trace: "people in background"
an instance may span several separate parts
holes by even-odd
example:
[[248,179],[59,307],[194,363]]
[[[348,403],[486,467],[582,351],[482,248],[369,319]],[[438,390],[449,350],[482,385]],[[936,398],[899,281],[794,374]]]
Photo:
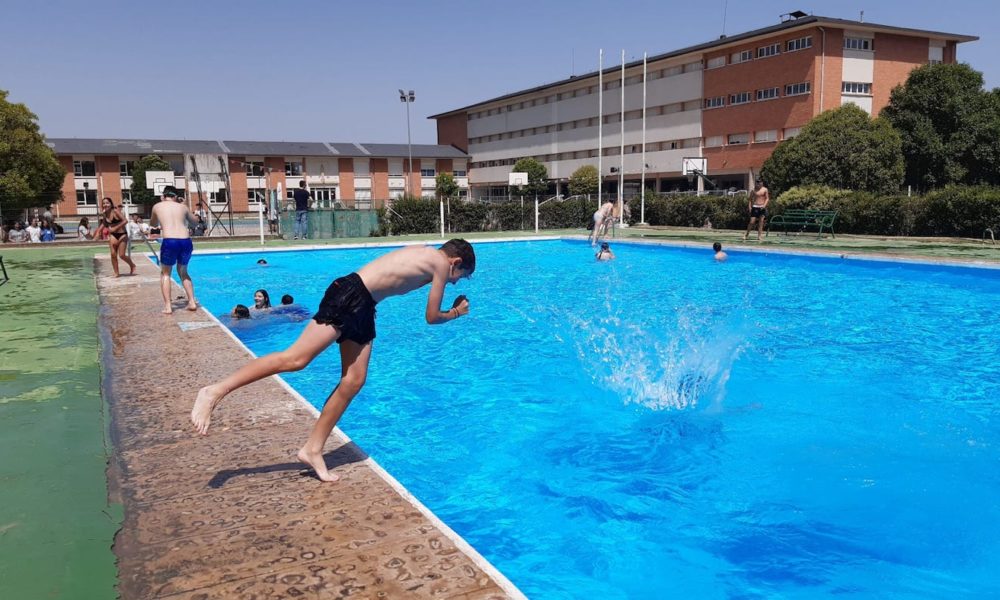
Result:
[[287,294],[284,294],[281,299],[281,304],[284,305],[290,305],[294,303],[294,299],[291,295]]
[[717,261],[724,261],[727,259],[728,255],[722,250],[722,246],[720,242],[716,242],[713,244],[714,258]]
[[598,251],[595,257],[599,261],[608,261],[613,260],[615,256],[607,242],[602,242]]
[[47,218],[43,217],[40,224],[41,230],[40,236],[41,242],[54,242],[56,239],[55,230],[51,221]]
[[82,217],[78,226],[77,230],[78,238],[77,236],[78,241],[84,241],[91,240],[92,236],[89,225],[89,219],[86,217]]
[[191,227],[191,235],[199,237],[205,235],[206,229],[206,225],[203,219],[200,215],[194,215],[194,221]]
[[21,221],[17,221],[8,233],[8,239],[10,243],[24,243],[28,242],[30,238]]
[[758,225],[758,241],[761,241],[763,232],[764,224],[767,214],[767,208],[770,198],[768,189],[764,186],[761,179],[756,179],[754,189],[750,194],[750,199],[748,208],[749,212],[749,219],[746,232],[743,239],[746,241],[756,221]]
[[265,266],[268,264],[266,260],[267,259],[261,258],[260,260],[259,258],[256,264],[258,265]]
[[39,225],[39,218],[32,218],[30,225],[26,229],[29,239],[30,243],[41,243],[41,229]]
[[250,319],[251,317],[249,308],[246,306],[241,304],[237,304],[232,311],[231,315],[233,319],[237,320],[244,319]]
[[294,226],[294,235],[293,239],[306,239],[308,235],[308,213],[312,197],[312,193],[307,190],[305,180],[300,180],[298,189],[294,191],[293,197],[294,197],[296,214]]
[[103,197],[102,202],[102,210],[100,221],[109,233],[108,242],[111,255],[112,268],[116,277],[120,277],[119,266],[119,258],[131,267],[129,275],[134,275],[136,266],[127,254],[128,244],[128,234],[126,230],[127,223],[123,215],[115,205],[110,197]]

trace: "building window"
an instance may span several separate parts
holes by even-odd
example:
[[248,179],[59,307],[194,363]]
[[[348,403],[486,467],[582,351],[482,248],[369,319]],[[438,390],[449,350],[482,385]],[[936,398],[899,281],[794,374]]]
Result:
[[844,37],[844,49],[852,50],[873,51],[873,40],[868,38],[848,37]]
[[745,50],[744,51],[733,53],[731,56],[731,64],[736,64],[746,62],[753,60],[753,50]]
[[787,140],[796,137],[801,131],[801,127],[793,127],[789,128],[785,128],[783,134],[783,139]]
[[776,43],[767,46],[761,47],[757,49],[757,58],[764,58],[774,56],[780,54],[780,44]]
[[701,61],[694,61],[683,65],[683,72],[686,73],[699,71],[703,70],[703,65]]
[[751,101],[751,96],[750,92],[742,92],[730,95],[730,105],[736,105],[748,103]]
[[664,68],[662,72],[663,72],[663,77],[668,77],[682,74],[686,68],[682,65],[678,65],[672,67]]
[[777,141],[777,130],[766,130],[755,132],[754,141],[756,143],[774,142]]
[[871,95],[871,83],[853,82],[845,82],[842,83],[842,93],[847,94],[867,95]]
[[812,37],[810,36],[787,41],[786,46],[786,51],[789,52],[810,48],[812,47]]
[[723,136],[709,136],[705,138],[705,147],[719,147],[723,145]]
[[301,176],[303,173],[303,167],[301,162],[285,162],[285,176]]
[[726,56],[720,56],[708,60],[706,64],[706,69],[712,69],[722,67],[726,65]]
[[455,169],[453,175],[455,177],[467,177],[467,171],[463,169]]
[[128,160],[120,160],[120,176],[127,177],[132,176],[132,172],[134,167],[134,161]]
[[717,96],[719,97],[707,98],[704,99],[704,109],[710,109],[724,107],[725,105],[725,96]]
[[421,168],[421,177],[434,177],[435,175],[435,169],[433,168]]
[[780,89],[777,86],[772,88],[761,89],[756,91],[756,100],[759,101],[774,99],[779,97],[780,93]]
[[738,133],[736,134],[729,134],[726,142],[730,145],[749,144],[749,133]]
[[122,204],[132,204],[132,195],[130,189],[121,189]]
[[74,176],[79,177],[96,176],[96,167],[94,161],[77,161],[73,161],[74,172]]
[[785,95],[788,96],[801,95],[810,93],[811,87],[810,82],[802,82],[804,83],[789,84],[785,86]]
[[97,190],[89,189],[85,190],[76,190],[77,202],[77,206],[97,206]]
[[247,188],[247,199],[250,204],[258,203],[262,202],[265,197],[265,190],[262,188]]
[[249,161],[245,163],[246,175],[249,176],[260,177],[265,175],[264,166],[263,162]]

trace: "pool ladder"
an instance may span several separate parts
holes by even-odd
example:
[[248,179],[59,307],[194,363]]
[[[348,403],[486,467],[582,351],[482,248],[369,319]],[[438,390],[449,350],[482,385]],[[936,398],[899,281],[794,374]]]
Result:
[[984,230],[982,240],[985,244],[987,232],[990,238],[993,245],[996,245],[996,241],[994,236],[994,232],[992,228],[988,228]]

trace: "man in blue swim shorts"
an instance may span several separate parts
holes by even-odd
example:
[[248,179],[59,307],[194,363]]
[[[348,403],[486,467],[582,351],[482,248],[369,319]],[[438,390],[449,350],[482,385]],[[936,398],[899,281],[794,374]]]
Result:
[[161,290],[164,302],[163,314],[172,314],[171,293],[171,275],[175,265],[187,297],[187,309],[191,311],[197,310],[198,305],[194,295],[193,283],[186,269],[193,251],[193,246],[187,225],[195,223],[195,217],[184,204],[178,201],[178,195],[174,186],[166,186],[162,192],[161,199],[153,208],[150,223],[154,227],[158,222],[162,230],[162,236],[160,256],[161,276]]

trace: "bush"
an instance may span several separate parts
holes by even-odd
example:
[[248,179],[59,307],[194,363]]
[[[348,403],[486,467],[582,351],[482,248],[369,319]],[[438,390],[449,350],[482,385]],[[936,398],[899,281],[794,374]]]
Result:
[[[909,197],[898,195],[881,196],[818,185],[793,187],[771,201],[770,214],[775,216],[788,209],[836,210],[838,214],[834,229],[839,233],[900,236],[905,235],[981,237],[984,229],[1000,227],[1000,188],[985,186],[951,186],[924,196]],[[744,229],[748,218],[748,198],[742,195],[724,196],[664,195],[646,194],[645,217],[649,225],[701,227],[708,218],[716,229]],[[453,201],[446,215],[446,222],[451,232],[506,231],[534,229],[534,201],[525,201],[523,210],[519,202],[492,204]],[[434,233],[440,230],[438,200],[406,198],[393,202],[392,211],[380,210],[380,234]],[[574,199],[544,203],[539,210],[539,229],[581,229],[588,226],[597,207],[596,200]],[[636,224],[641,215],[640,197],[628,199],[628,223]]]

